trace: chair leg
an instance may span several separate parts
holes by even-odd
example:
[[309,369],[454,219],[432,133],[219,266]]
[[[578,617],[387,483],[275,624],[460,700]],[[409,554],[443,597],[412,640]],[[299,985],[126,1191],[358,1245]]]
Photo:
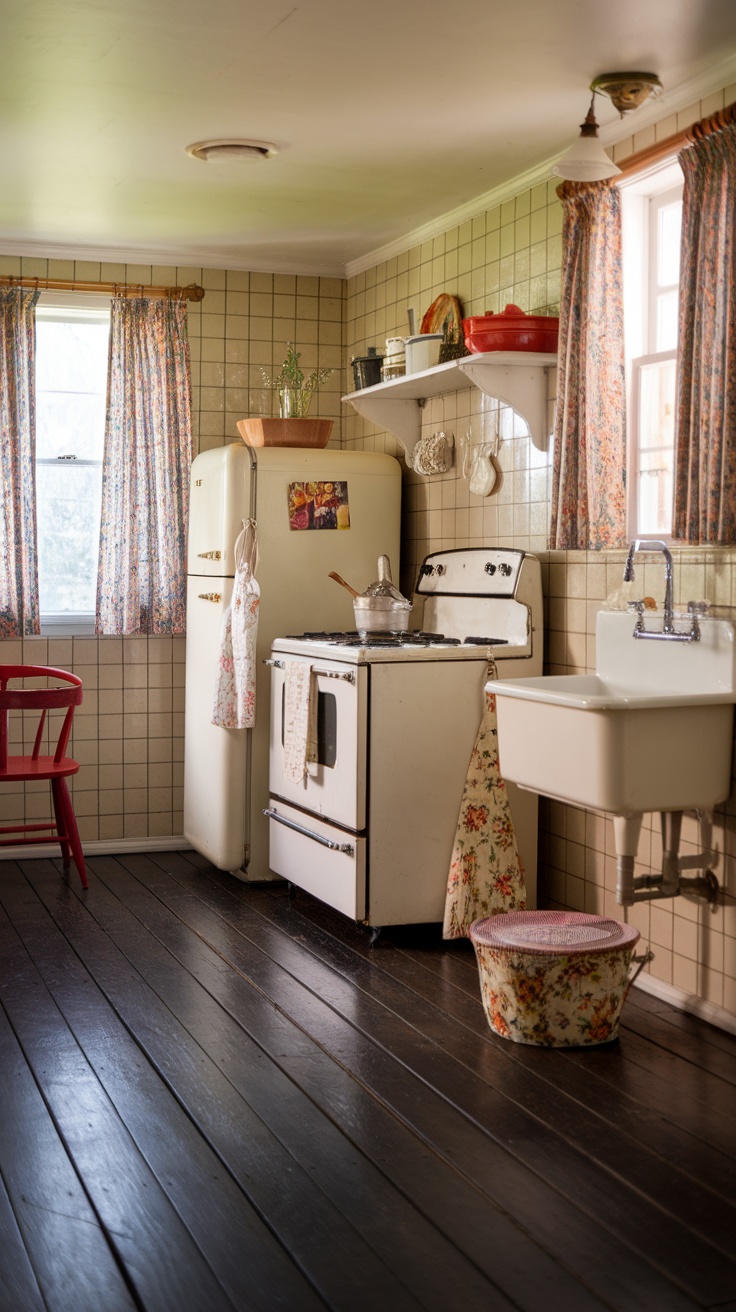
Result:
[[63,866],[65,871],[69,868],[71,857],[71,849],[67,838],[68,824],[64,810],[63,800],[60,794],[59,785],[62,780],[51,779],[51,790],[57,831],[62,852]]
[[60,840],[65,867],[69,864],[64,848],[70,849],[84,889],[88,889],[88,883],[83,853],[75,816],[65,779],[62,777],[52,780],[52,790],[54,794],[54,804],[58,819],[58,812],[61,811],[64,823],[63,836]]

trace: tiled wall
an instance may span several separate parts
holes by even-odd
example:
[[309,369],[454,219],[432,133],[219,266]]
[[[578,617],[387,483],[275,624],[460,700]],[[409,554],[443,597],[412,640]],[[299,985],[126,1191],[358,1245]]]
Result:
[[[82,768],[71,784],[82,842],[99,840],[105,845],[183,835],[184,638],[155,637],[145,638],[36,638],[0,641],[0,661],[48,664],[75,671],[84,680],[84,701],[76,714],[72,751]],[[239,439],[235,421],[246,416],[271,414],[272,393],[265,388],[260,368],[277,372],[289,341],[295,342],[306,374],[319,365],[336,369],[314,401],[311,413],[337,419],[331,445],[339,445],[340,396],[343,389],[344,280],[205,269],[0,257],[0,274],[151,285],[202,285],[206,293],[202,302],[189,304],[188,314],[192,367],[194,452]],[[0,793],[0,824],[46,820],[50,811],[47,784]]]
[[[519,419],[471,389],[429,400],[422,414],[422,436],[441,430],[455,434],[456,464],[447,474],[424,478],[405,468],[402,576],[404,590],[413,588],[417,566],[427,552],[443,548],[499,543],[532,551],[541,557],[545,596],[546,670],[555,673],[578,673],[595,669],[595,614],[607,597],[621,585],[625,552],[550,552],[547,548],[550,499],[550,454],[537,450]],[[561,211],[553,182],[523,192],[426,242],[348,279],[347,359],[373,345],[382,348],[385,337],[408,333],[407,309],[413,305],[421,316],[441,291],[459,296],[467,315],[502,310],[510,302],[527,311],[554,312],[559,300]],[[736,794],[731,797],[716,815],[717,873],[727,894],[714,910],[681,897],[639,905],[625,913],[615,900],[615,854],[612,822],[604,816],[540,799],[539,905],[602,912],[633,921],[656,953],[649,975],[736,1019]],[[736,620],[736,551],[675,549],[675,601],[707,597]],[[462,471],[465,442],[493,441],[498,423],[503,440],[499,455],[505,478],[497,494],[484,499],[471,493]],[[734,86],[618,145],[614,155],[619,160],[668,136],[736,99]],[[395,438],[352,413],[344,417],[344,443],[404,455]],[[635,874],[659,868],[661,849],[658,817],[646,817]],[[663,594],[662,567],[654,564],[637,569],[637,584],[659,599]],[[699,834],[694,817],[685,819],[682,852],[697,851]]]

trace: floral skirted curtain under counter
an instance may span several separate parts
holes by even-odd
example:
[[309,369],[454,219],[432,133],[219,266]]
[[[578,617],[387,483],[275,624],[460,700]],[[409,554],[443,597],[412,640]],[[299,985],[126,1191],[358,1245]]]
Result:
[[39,294],[37,289],[0,289],[0,555],[0,638],[37,634],[40,630],[37,563],[35,497],[35,308]]
[[182,634],[185,630],[186,592],[186,534],[191,456],[191,394],[186,309],[184,302],[162,299],[114,298],[112,303],[96,627],[98,634]]
[[673,537],[687,543],[736,543],[736,126],[728,125],[683,150],[679,156],[684,175],[679,316],[679,336],[674,515]]
[[626,457],[621,218],[620,197],[617,188],[606,181],[593,183],[565,182],[557,189],[563,205],[563,258],[558,357],[558,390],[554,431],[554,450],[550,547],[560,549],[593,549],[621,547],[626,543],[625,512],[626,508],[625,473]]

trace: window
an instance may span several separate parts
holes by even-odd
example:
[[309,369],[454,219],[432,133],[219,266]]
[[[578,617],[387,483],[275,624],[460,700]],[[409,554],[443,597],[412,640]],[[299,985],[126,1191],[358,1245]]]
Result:
[[94,632],[106,395],[108,344],[110,315],[108,298],[89,298],[81,304],[77,293],[73,305],[60,303],[51,293],[44,293],[36,311],[36,472],[39,591],[42,632]]
[[682,174],[678,163],[671,163],[622,188],[625,323],[629,436],[628,485],[629,536],[668,538],[671,533],[674,459],[674,437],[680,238],[682,212]]

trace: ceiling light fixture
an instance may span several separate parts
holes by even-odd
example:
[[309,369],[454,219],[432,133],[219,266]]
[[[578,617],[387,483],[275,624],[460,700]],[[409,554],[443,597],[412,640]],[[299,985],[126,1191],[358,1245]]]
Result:
[[246,139],[215,139],[194,143],[186,147],[186,152],[194,158],[208,162],[237,161],[249,159],[268,158],[278,153],[278,148],[271,143]]
[[662,85],[656,74],[642,72],[601,74],[592,81],[590,90],[594,93],[599,92],[608,96],[622,117],[626,113],[639,107],[648,99],[658,96],[662,91]]
[[630,72],[599,75],[591,84],[592,98],[586,119],[580,126],[580,137],[563,155],[552,168],[553,175],[571,181],[599,181],[618,175],[621,171],[608,155],[598,137],[598,125],[594,113],[595,94],[604,94],[608,96],[621,115],[640,106],[648,98],[659,94],[663,87],[655,74]]

